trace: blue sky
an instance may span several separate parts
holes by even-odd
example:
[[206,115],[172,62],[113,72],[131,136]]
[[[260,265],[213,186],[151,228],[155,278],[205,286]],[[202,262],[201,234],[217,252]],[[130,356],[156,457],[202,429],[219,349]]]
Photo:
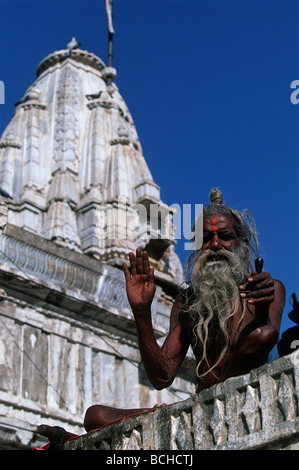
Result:
[[[298,248],[299,166],[299,106],[291,103],[291,82],[299,79],[299,2],[286,0],[114,0],[114,64],[118,73],[116,83],[132,114],[148,165],[155,181],[161,188],[161,199],[168,204],[207,204],[211,187],[218,186],[223,191],[225,202],[236,209],[249,209],[256,219],[265,269],[286,285],[287,298],[283,328],[294,325],[287,320],[290,293],[299,290]],[[107,63],[107,20],[104,0],[0,0],[1,21],[0,40],[0,79],[5,85],[5,104],[0,105],[0,134],[12,117],[15,102],[23,96],[26,89],[34,82],[36,69],[41,60],[53,51],[63,49],[73,36],[80,40],[84,49],[94,53]],[[178,240],[177,252],[184,263],[184,240]]]

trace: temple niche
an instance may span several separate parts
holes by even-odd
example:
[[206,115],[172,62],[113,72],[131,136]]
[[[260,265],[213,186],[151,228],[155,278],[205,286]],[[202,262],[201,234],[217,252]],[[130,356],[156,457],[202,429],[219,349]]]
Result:
[[116,71],[106,66],[99,57],[82,49],[73,39],[66,48],[48,55],[38,66],[35,81],[16,103],[15,111],[0,140],[0,279],[2,291],[0,297],[0,448],[33,448],[42,438],[34,432],[41,423],[63,427],[77,434],[83,433],[83,419],[85,411],[91,404],[100,403],[119,407],[148,406],[188,399],[193,393],[193,359],[188,356],[172,386],[163,391],[155,391],[148,381],[140,359],[135,326],[126,296],[122,264],[137,247],[147,249],[156,272],[157,289],[153,307],[153,322],[156,336],[162,342],[167,332],[170,310],[182,279],[182,267],[176,253],[171,209],[160,199],[160,188],[154,181],[145,159],[132,117],[115,83]]

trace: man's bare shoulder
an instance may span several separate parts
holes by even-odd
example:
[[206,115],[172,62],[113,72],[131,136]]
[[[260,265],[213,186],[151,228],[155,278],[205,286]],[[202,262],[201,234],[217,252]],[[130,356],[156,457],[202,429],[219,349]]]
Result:
[[279,280],[273,279],[274,283],[275,294],[274,295],[274,301],[270,304],[269,311],[270,317],[272,321],[273,326],[279,331],[284,308],[285,304],[286,290],[284,284]]
[[275,279],[273,279],[275,288],[275,292],[281,295],[285,296],[286,290],[284,285],[282,281]]

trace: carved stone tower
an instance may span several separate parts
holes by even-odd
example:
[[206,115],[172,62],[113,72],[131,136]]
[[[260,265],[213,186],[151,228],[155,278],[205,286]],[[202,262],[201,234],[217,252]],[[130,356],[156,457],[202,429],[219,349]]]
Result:
[[[14,202],[9,211],[10,222],[71,249],[94,256],[103,261],[122,260],[136,245],[144,247],[151,239],[165,240],[157,244],[156,260],[173,242],[170,209],[161,201],[159,187],[155,184],[144,158],[136,130],[130,113],[116,86],[111,80],[114,69],[108,67],[95,55],[77,48],[71,42],[68,49],[52,53],[42,61],[37,70],[37,79],[17,104],[15,115],[3,134],[1,145],[0,187],[12,196]],[[159,225],[154,216],[145,218],[140,208],[148,208],[150,204],[159,209]],[[177,261],[173,269],[180,269]]]
[[131,251],[139,247],[147,249],[156,272],[157,291],[153,307],[153,322],[157,337],[162,342],[167,331],[170,309],[182,277],[182,267],[175,252],[171,209],[161,201],[159,188],[153,179],[145,160],[132,117],[114,82],[116,72],[95,55],[81,49],[73,39],[66,49],[49,54],[38,66],[36,80],[16,106],[15,113],[0,139],[0,186],[2,195],[0,202],[0,286],[5,290],[0,305],[0,423],[2,448],[31,446],[35,438],[34,430],[41,422],[64,427],[81,434],[84,412],[91,404],[102,403],[114,406],[152,406],[158,403],[168,403],[186,398],[193,392],[189,374],[189,358],[171,388],[161,392],[153,390],[146,378],[140,359],[135,327],[127,300],[121,265]]

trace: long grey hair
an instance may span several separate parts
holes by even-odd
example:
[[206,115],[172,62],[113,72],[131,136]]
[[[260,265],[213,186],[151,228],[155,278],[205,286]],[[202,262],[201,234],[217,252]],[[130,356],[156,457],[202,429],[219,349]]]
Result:
[[[188,291],[192,294],[187,298],[184,310],[190,317],[194,326],[194,345],[201,347],[201,358],[197,364],[196,373],[199,378],[213,371],[221,361],[229,348],[231,340],[231,331],[229,331],[229,320],[235,313],[242,303],[239,292],[239,285],[245,282],[248,278],[252,269],[251,264],[251,258],[253,253],[257,258],[258,246],[256,229],[254,220],[248,211],[237,211],[222,204],[223,200],[221,192],[216,188],[211,191],[210,198],[211,204],[204,207],[203,212],[203,217],[224,214],[232,216],[236,219],[235,228],[239,241],[239,245],[231,251],[221,250],[217,253],[217,257],[215,261],[215,252],[211,250],[197,250],[193,252],[187,261],[185,271],[186,279],[190,287]],[[213,341],[213,352],[217,351],[217,358],[212,365],[209,358],[211,354],[207,351],[208,341]],[[245,303],[243,303],[242,314],[238,324],[240,324],[244,316]],[[204,364],[207,371],[203,372]]]

